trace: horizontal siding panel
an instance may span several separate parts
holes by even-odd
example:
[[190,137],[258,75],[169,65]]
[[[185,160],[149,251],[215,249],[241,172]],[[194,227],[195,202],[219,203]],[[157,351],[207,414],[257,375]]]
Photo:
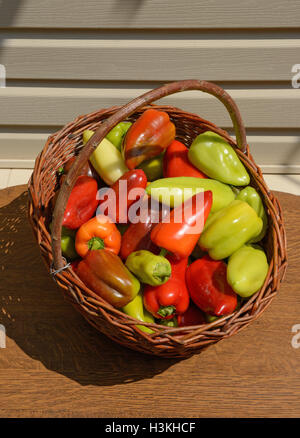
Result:
[[265,175],[264,178],[269,188],[274,191],[278,191],[290,193],[300,196],[300,175],[272,175],[268,174],[270,175]]
[[10,172],[9,178],[7,184],[8,187],[17,185],[26,184],[28,183],[32,173],[32,169],[22,169],[12,168]]
[[300,135],[289,136],[279,135],[275,136],[269,135],[271,136],[248,136],[248,143],[252,154],[257,163],[261,166],[264,173],[300,173]]
[[[0,168],[32,168],[34,165],[34,160],[42,149],[50,133],[38,133],[18,132],[20,133],[10,132],[0,132]],[[1,131],[1,125],[0,130]]]
[[[0,120],[2,125],[21,125],[60,126],[72,120],[79,115],[85,114],[99,109],[127,103],[132,99],[147,91],[146,89],[70,88],[30,87],[9,87],[1,90]],[[262,89],[238,90],[234,89],[229,91],[231,95],[236,101],[239,107],[246,126],[250,128],[299,128],[300,101],[298,89]],[[163,99],[158,102],[172,105],[196,113],[220,126],[227,128],[232,126],[230,118],[222,104],[218,100],[207,94],[195,90],[176,94]]]
[[292,67],[298,60],[300,51],[300,39],[215,39],[163,39],[163,34],[155,39],[68,39],[26,38],[26,33],[23,38],[9,38],[2,35],[2,43],[0,47],[0,63],[5,65],[8,79],[79,80],[130,81],[167,81],[191,78],[196,78],[219,81],[291,81],[292,75],[291,71]]
[[[300,133],[299,136],[285,135],[269,136],[263,135],[247,136],[251,151],[256,161],[262,168],[265,173],[300,173]],[[51,133],[12,133],[7,132],[5,133],[0,133],[0,168],[33,168],[35,159],[44,146],[47,139]]]
[[298,0],[273,0],[269,2],[258,0],[247,2],[236,0],[215,0],[210,2],[202,0],[164,0],[126,0],[70,0],[2,0],[1,4],[0,27],[18,27],[81,28],[101,28],[105,29],[126,28],[136,29],[145,28],[163,28],[212,29],[225,28],[294,27],[299,27],[300,17]]
[[10,169],[1,169],[1,166],[0,168],[0,189],[3,189],[7,187],[11,171]]

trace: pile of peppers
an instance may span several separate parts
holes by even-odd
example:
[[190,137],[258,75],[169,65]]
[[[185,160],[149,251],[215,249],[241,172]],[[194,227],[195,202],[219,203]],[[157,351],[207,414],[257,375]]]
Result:
[[[198,326],[232,313],[246,300],[261,289],[267,278],[269,267],[268,260],[262,244],[268,228],[268,219],[261,196],[251,184],[249,174],[232,146],[216,133],[208,131],[199,134],[189,147],[176,137],[176,127],[166,112],[152,108],[143,112],[134,123],[125,120],[114,127],[94,150],[88,162],[82,169],[73,188],[64,213],[61,244],[63,256],[71,263],[72,268],[95,296],[141,322],[135,326],[137,330],[149,334],[154,333],[150,325],[154,323],[172,327]],[[74,160],[73,156],[58,169],[58,190]],[[92,130],[84,130],[82,139],[83,145],[94,135]],[[55,206],[56,194],[51,201]]]

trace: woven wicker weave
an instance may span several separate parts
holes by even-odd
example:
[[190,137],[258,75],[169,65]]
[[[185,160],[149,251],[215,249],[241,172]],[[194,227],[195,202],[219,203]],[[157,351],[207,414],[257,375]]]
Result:
[[[51,136],[36,160],[34,170],[28,185],[29,195],[29,218],[43,258],[50,272],[53,267],[56,271],[55,279],[68,300],[78,309],[90,324],[113,340],[130,348],[153,355],[168,357],[185,357],[199,352],[208,346],[236,333],[253,321],[269,306],[276,294],[287,267],[286,240],[281,208],[278,201],[268,188],[263,178],[260,168],[255,164],[247,145],[244,127],[236,104],[226,92],[214,84],[204,81],[188,80],[168,84],[147,93],[122,107],[114,107],[98,111],[79,117]],[[211,323],[192,327],[174,328],[147,323],[143,324],[152,328],[155,333],[147,334],[135,327],[137,320],[117,310],[96,295],[82,283],[70,267],[61,270],[65,265],[60,248],[60,233],[63,215],[67,200],[81,167],[87,160],[91,153],[112,127],[122,120],[134,121],[153,101],[173,93],[192,89],[197,89],[212,94],[222,102],[229,112],[234,126],[237,141],[233,140],[228,133],[198,116],[171,106],[154,105],[155,108],[166,111],[176,126],[176,138],[188,146],[197,135],[207,130],[215,131],[234,146],[240,159],[248,170],[251,177],[251,184],[261,195],[268,215],[269,225],[267,234],[263,242],[270,266],[268,274],[263,287],[236,311]],[[52,214],[50,201],[57,187],[56,171],[73,155],[78,156],[61,189],[55,206],[52,237],[48,230]],[[91,129],[97,132],[82,148],[82,134],[85,129]]]

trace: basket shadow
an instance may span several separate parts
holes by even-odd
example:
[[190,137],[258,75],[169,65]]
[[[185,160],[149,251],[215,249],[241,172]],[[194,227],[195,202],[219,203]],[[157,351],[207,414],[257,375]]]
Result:
[[91,327],[84,319],[63,297],[62,293],[50,277],[42,260],[27,217],[27,193],[23,193],[6,206],[0,208],[0,270],[1,274],[0,291],[0,323],[5,326],[7,336],[14,341],[25,354],[25,367],[40,368],[40,364],[34,364],[33,359],[52,371],[63,375],[83,385],[111,386],[146,379],[161,373],[180,359],[167,359],[149,356],[126,348],[112,341]]

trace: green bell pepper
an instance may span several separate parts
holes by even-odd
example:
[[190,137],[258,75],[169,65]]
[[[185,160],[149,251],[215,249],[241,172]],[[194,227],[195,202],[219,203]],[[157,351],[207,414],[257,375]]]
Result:
[[106,136],[106,137],[120,152],[123,140],[127,132],[132,124],[131,122],[119,122]]
[[[135,298],[122,308],[123,312],[132,317],[144,322],[154,323],[155,321],[153,316],[144,308],[143,303],[143,299],[142,292],[140,291]],[[147,333],[153,333],[153,330],[146,326],[138,325],[137,326],[138,328],[143,331]]]
[[249,184],[250,180],[249,174],[237,155],[233,147],[228,144],[221,136],[211,131],[207,131],[197,136],[194,140],[188,152],[188,159],[193,165],[209,177],[225,183],[237,186],[244,186]]
[[160,285],[164,283],[168,280],[171,275],[171,265],[169,261],[164,257],[160,255],[156,255],[147,250],[139,250],[131,253],[127,258],[125,264],[128,269],[134,274],[135,274],[140,281],[146,284],[154,286]]
[[126,231],[129,227],[129,224],[119,223],[121,224],[116,224],[117,227],[121,234],[122,237]]
[[204,251],[208,251],[210,257],[216,260],[225,259],[231,255],[243,245],[255,237],[261,232],[263,224],[262,220],[248,203],[239,200],[235,200],[226,207],[209,216],[199,240],[199,245]]
[[256,190],[252,186],[247,186],[238,193],[236,199],[247,202],[256,212],[258,216],[262,219],[263,223],[263,227],[261,232],[258,236],[251,240],[251,242],[257,242],[261,240],[265,236],[268,224],[268,220],[267,217],[262,200],[260,196]]
[[235,292],[242,297],[249,297],[259,290],[263,285],[267,275],[269,267],[266,255],[262,248],[257,245],[252,245],[248,244],[243,246],[233,253],[228,260],[227,275],[227,281]]
[[219,317],[215,315],[211,315],[207,313],[205,313],[205,321],[208,323],[210,323],[220,318],[221,317]]
[[79,257],[76,251],[75,246],[75,240],[76,230],[70,230],[62,226],[61,243],[62,255],[71,260],[73,260]]
[[[62,255],[68,259],[70,260],[74,260],[79,257],[79,256],[76,251],[75,246],[75,239],[77,230],[70,229],[66,227],[62,226],[61,233],[61,245]],[[52,230],[52,222],[51,222],[49,227],[51,232]]]
[[163,177],[163,158],[164,154],[162,154],[158,156],[146,161],[143,162],[137,167],[141,169],[145,172],[148,181],[153,181]]
[[[124,174],[129,171],[119,150],[106,138],[104,138],[97,147],[91,155],[89,159],[91,163],[99,175],[107,185],[111,185],[115,182]],[[83,144],[86,144],[89,139],[93,136],[94,132],[90,130],[85,130],[83,133]]]
[[173,177],[171,178],[165,178],[157,180],[148,185],[146,189],[147,194],[156,200],[172,207],[176,207],[180,205],[188,199],[198,193],[210,190],[213,194],[213,200],[211,212],[216,212],[229,204],[236,198],[231,188],[227,185],[213,179],[192,177]]

